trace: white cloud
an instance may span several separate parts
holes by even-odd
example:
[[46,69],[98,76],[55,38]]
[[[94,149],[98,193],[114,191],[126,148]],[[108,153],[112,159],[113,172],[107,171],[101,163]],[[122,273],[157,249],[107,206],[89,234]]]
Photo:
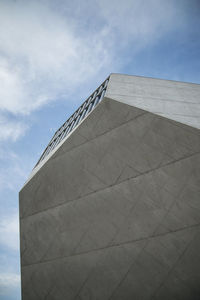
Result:
[[5,117],[5,116],[0,114],[0,142],[9,139],[13,141],[15,141],[20,137],[24,135],[28,127],[27,126],[27,125],[20,121],[13,120]]
[[6,217],[3,217],[0,222],[0,244],[1,244],[11,249],[12,250],[18,251],[19,249],[19,217],[16,213],[15,215],[10,215]]
[[125,1],[117,0],[108,1],[104,0],[100,0],[99,4],[102,14],[106,21],[108,25],[109,30],[109,34],[114,38],[116,38],[115,43],[117,43],[117,39],[121,37],[120,41],[120,45],[122,46],[132,45],[132,54],[144,47],[149,43],[150,45],[157,41],[161,36],[180,25],[179,23],[180,19],[180,16],[177,12],[177,7],[174,1],[170,0],[169,1],[161,0],[151,0],[147,1],[135,0],[136,1],[128,0]]
[[[0,1],[0,38],[1,42],[0,51],[1,55],[0,62],[0,81],[1,85],[0,92],[0,108],[16,113],[29,113],[43,104],[64,94],[69,93],[79,84],[85,82],[98,74],[103,68],[109,70],[110,64],[114,63],[115,52],[124,44],[130,43],[133,39],[137,42],[133,48],[143,45],[145,41],[154,39],[173,26],[172,21],[175,11],[171,1],[151,0],[146,2],[125,0],[125,2],[114,0],[109,2],[102,0],[95,3],[90,1],[86,4],[94,8],[87,11],[78,1],[79,13],[70,11],[70,2],[64,3],[68,10],[68,14],[63,14],[58,10],[53,10],[50,1],[31,1]],[[94,19],[98,25],[95,31],[88,26],[95,24]],[[84,18],[93,20],[91,24],[85,25]],[[76,19],[72,21],[70,13],[75,15]]]
[[[128,0],[124,1],[116,0],[108,1],[104,0],[92,1],[84,1],[76,0],[72,3],[68,1],[62,1],[58,3],[52,0],[34,1],[17,0],[15,1],[0,1],[0,112],[7,112],[17,115],[27,115],[51,101],[65,97],[68,101],[73,92],[85,86],[88,82],[97,81],[112,72],[119,71],[123,63],[119,58],[119,54],[128,49],[131,54],[123,56],[125,64],[131,57],[131,61],[139,49],[146,47],[148,43],[154,43],[161,36],[178,25],[181,18],[174,1],[156,0],[143,1],[139,0]],[[7,124],[7,130],[1,130],[0,138],[16,140],[25,131],[22,123],[17,122],[14,130],[12,122]]]
[[[108,54],[103,46],[103,41],[100,36],[97,40],[95,36],[90,36],[82,38],[80,35],[75,34],[65,18],[56,13],[40,2],[26,1],[18,1],[14,2],[1,2],[0,19],[0,35],[1,45],[0,50],[1,56],[0,65],[1,69],[0,74],[0,109],[7,110],[15,114],[18,113],[26,114],[39,107],[45,103],[62,95],[68,93],[81,82],[85,81],[96,73],[97,74],[104,64],[108,62]],[[101,31],[97,34],[101,36]]]

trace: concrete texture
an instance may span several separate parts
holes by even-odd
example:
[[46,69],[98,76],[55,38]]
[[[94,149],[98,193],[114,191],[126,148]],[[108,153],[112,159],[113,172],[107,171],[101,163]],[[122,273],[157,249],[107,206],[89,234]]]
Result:
[[200,180],[200,130],[109,98],[108,95],[58,148],[32,176],[20,192],[20,223],[22,290],[23,300],[40,299],[94,300],[143,299],[200,299]]
[[120,74],[111,74],[109,84],[106,92],[106,96],[116,100],[154,113],[165,117],[200,129],[200,85],[182,82],[158,79]]

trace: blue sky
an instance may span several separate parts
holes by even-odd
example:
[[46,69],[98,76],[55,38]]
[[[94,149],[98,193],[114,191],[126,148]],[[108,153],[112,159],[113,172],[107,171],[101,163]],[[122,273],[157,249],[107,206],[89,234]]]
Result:
[[0,299],[20,299],[19,235],[18,231],[18,193],[54,132],[109,74],[115,72],[191,82],[200,83],[200,0],[126,0],[122,1],[114,0],[87,0],[83,1],[79,0],[70,1],[66,0],[27,0],[21,1],[15,0],[0,0],[0,203]]

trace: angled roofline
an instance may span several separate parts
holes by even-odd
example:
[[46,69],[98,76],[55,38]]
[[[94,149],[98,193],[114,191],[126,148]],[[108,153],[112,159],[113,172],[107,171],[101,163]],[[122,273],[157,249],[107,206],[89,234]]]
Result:
[[200,83],[195,82],[183,81],[179,80],[175,80],[163,78],[156,77],[146,76],[141,75],[127,74],[122,73],[118,72],[113,72],[115,73],[110,73],[109,77],[111,77],[113,75],[117,75],[130,77],[134,77],[148,79],[152,79],[164,81],[172,82],[176,83],[191,84],[199,86],[200,84]]
[[47,146],[43,152],[35,167],[39,165],[42,160],[63,140],[66,136],[68,136],[71,131],[76,128],[81,121],[94,109],[99,102],[101,102],[104,97],[109,80],[110,76],[108,76],[101,85],[97,87],[97,88],[81,105],[68,119],[55,133]]
[[[124,77],[134,77],[140,79],[151,79],[156,81],[160,81],[181,84],[194,85],[200,88],[200,84],[194,83],[171,80],[142,76],[125,74],[117,73],[111,73],[84,102],[78,108],[71,116],[55,133],[35,166],[23,186],[21,190],[30,180],[35,175],[60,147],[68,138],[74,131],[90,114],[93,110],[105,97],[111,98],[113,100],[139,108],[147,111],[156,115],[160,114],[148,109],[141,107],[135,103],[131,101],[131,103],[123,99],[119,99],[112,96],[112,92],[110,95],[110,89],[112,86],[112,78],[119,76]],[[188,126],[188,124],[178,120],[174,120],[180,123],[184,124]],[[159,115],[162,117],[170,119],[164,115]],[[125,98],[121,94],[120,97]],[[189,124],[190,127],[192,126]]]
[[109,79],[113,76],[118,76],[116,75],[127,77],[134,77],[148,79],[162,80],[166,82],[166,81],[178,83],[189,84],[200,85],[196,83],[194,83],[186,82],[166,79],[142,76],[126,74],[118,73],[110,73],[110,75],[105,79],[103,83],[98,86],[97,88],[68,119],[55,133],[47,146],[43,152],[35,167],[58,145],[62,139],[64,139],[80,122],[81,121],[86,117],[89,112],[93,110],[98,103],[102,100],[105,94],[108,85]]

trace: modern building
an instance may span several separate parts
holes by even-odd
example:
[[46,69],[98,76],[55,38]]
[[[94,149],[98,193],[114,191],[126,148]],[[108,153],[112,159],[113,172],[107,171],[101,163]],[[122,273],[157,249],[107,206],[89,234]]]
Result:
[[23,300],[55,299],[62,300],[167,300],[180,299],[195,300],[200,299],[200,85],[196,84],[117,74],[111,74],[107,80],[86,100],[55,134],[20,192],[20,224],[22,291]]

